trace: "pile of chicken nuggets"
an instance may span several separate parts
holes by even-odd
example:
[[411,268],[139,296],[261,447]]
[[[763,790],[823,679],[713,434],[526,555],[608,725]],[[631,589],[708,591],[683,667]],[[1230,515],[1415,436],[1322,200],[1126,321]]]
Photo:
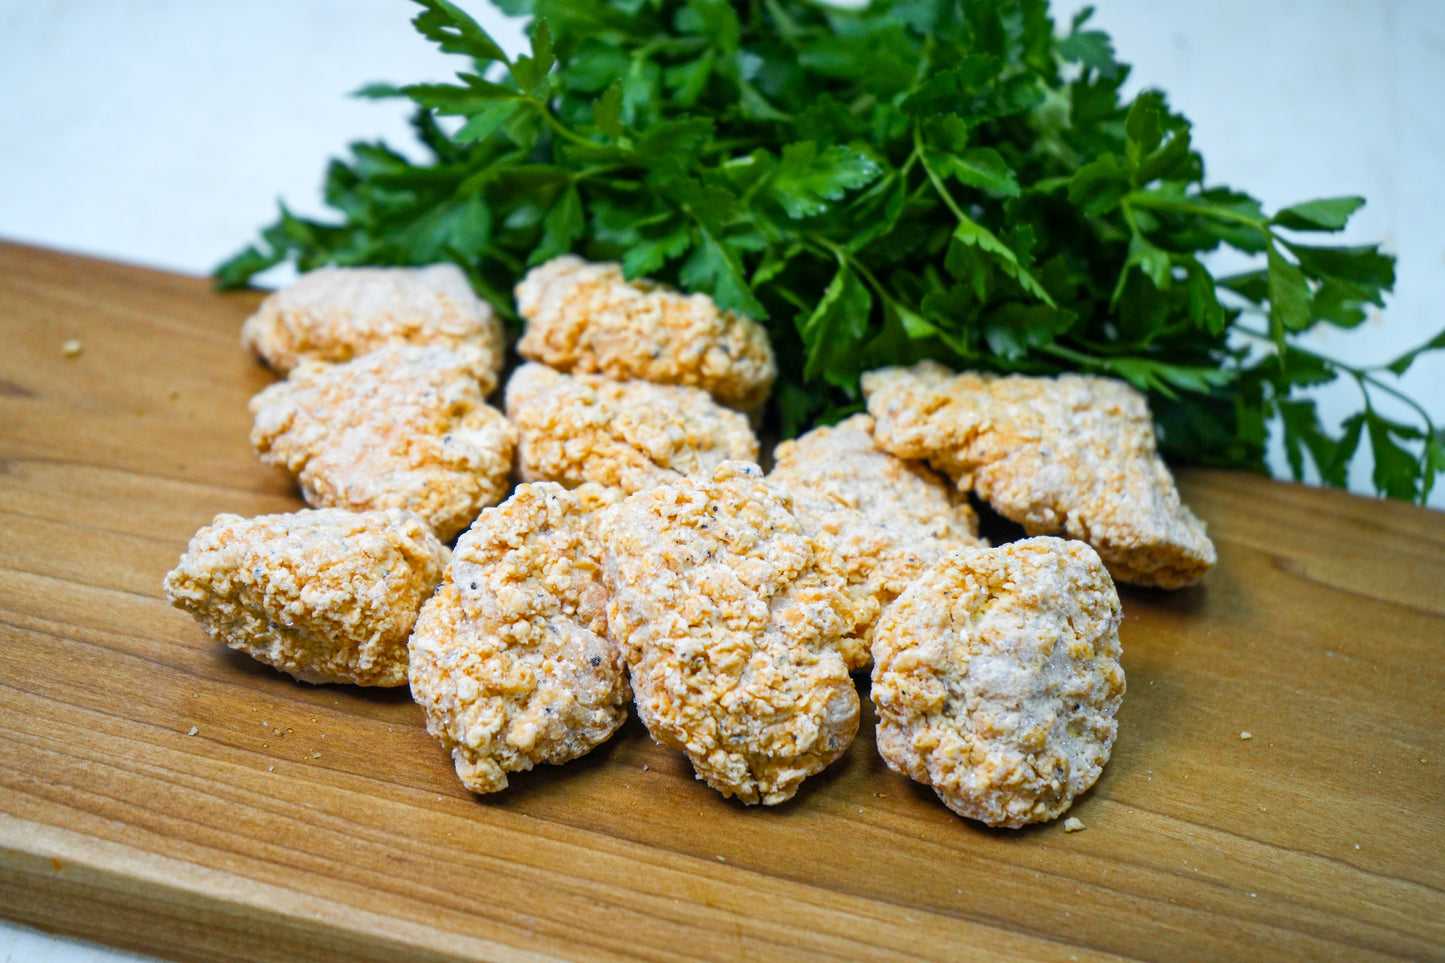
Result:
[[[1196,583],[1216,561],[1203,525],[1184,505],[1160,456],[1145,397],[1114,379],[956,373],[930,362],[869,372],[862,381],[868,411],[777,445],[765,475],[752,425],[777,372],[763,327],[714,304],[570,255],[533,268],[515,289],[526,332],[515,345],[524,360],[504,382],[505,329],[458,268],[323,268],[268,298],[243,328],[243,342],[285,378],[254,397],[252,443],[262,459],[294,474],[310,510],[248,519],[222,514],[194,537],[164,588],[213,638],[309,683],[407,685],[466,787],[487,794],[538,763],[565,764],[608,740],[635,710],[657,743],[683,752],[708,786],[746,803],[779,804],[845,752],[859,730],[860,696],[854,674],[870,670],[878,749],[891,768],[931,787],[954,812],[998,827],[1055,819],[1097,780],[1112,751],[1124,689],[1115,580],[1168,589]],[[992,547],[980,537],[970,493],[1033,536]]]

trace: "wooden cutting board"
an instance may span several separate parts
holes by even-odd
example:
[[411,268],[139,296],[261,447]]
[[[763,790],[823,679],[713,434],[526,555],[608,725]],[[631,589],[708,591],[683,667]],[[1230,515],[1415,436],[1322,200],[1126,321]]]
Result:
[[870,716],[846,757],[774,810],[731,804],[694,780],[684,757],[655,746],[636,722],[584,761],[516,776],[511,790],[483,800],[463,790],[406,693],[302,685],[214,644],[161,597],[160,583],[194,531],[220,512],[279,512],[300,506],[289,479],[252,456],[246,400],[271,377],[239,348],[236,331],[259,297],[213,294],[205,281],[0,244],[0,915],[176,959],[1017,959],[1445,959],[1445,514],[1228,472],[1186,472],[1181,486],[1216,538],[1221,562],[1201,587],[1173,594],[1124,589],[1127,690],[1114,757],[1097,786],[1072,809],[1088,829],[1067,835],[1058,822],[1021,831],[992,831],[954,816],[927,791],[890,772],[875,754]]

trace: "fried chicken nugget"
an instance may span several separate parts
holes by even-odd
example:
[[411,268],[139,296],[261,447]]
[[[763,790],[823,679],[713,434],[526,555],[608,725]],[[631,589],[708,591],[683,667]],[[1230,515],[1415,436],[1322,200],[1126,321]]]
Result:
[[793,512],[813,535],[835,552],[860,621],[842,640],[842,653],[851,671],[867,666],[874,625],[880,613],[905,587],[947,552],[979,545],[976,515],[955,490],[921,463],[905,461],[878,448],[873,439],[873,418],[860,413],[831,427],[819,427],[792,441],[783,442],[775,450],[775,466],[766,481],[793,496]]
[[716,403],[707,393],[698,389],[637,381],[619,382],[597,375],[565,375],[540,364],[530,363],[515,370],[506,387],[506,411],[518,429],[518,470],[523,481],[554,481],[570,488],[589,481],[634,492],[696,472],[709,472],[727,459],[756,461],[759,446],[744,415]]
[[1116,716],[1125,691],[1118,628],[1122,615],[1114,584],[1094,549],[1081,542],[1040,536],[993,548],[967,549],[945,556],[904,592],[880,618],[873,641],[872,697],[878,709],[877,746],[890,767],[932,788],[955,813],[996,826],[1013,828],[1058,817],[1099,778],[1117,733]]
[[506,502],[485,511],[459,540],[442,589],[424,605],[410,641],[412,695],[425,711],[428,731],[451,752],[458,776],[468,789],[482,794],[506,788],[509,773],[528,770],[538,763],[560,764],[585,754],[610,737],[625,721],[630,692],[620,651],[606,636],[606,599],[594,521],[596,510],[620,499],[622,493],[589,485],[572,492],[553,483],[522,484]]
[[439,345],[453,348],[467,357],[486,395],[496,388],[505,351],[504,329],[492,306],[474,294],[463,272],[454,264],[437,264],[424,267],[323,267],[302,275],[297,281],[267,297],[242,327],[242,342],[282,376],[304,361],[344,362],[390,344]]
[[500,501],[508,491],[516,433],[506,418],[485,402],[482,389],[466,359],[446,347],[388,346],[341,365],[302,362],[288,380],[269,386],[249,403],[255,419],[250,441],[266,463],[279,465],[296,474],[306,501],[313,506],[364,509],[399,507],[415,511],[430,523],[439,537],[447,541],[469,525],[482,508]]
[[960,489],[972,488],[1001,514],[1021,524],[1029,534],[1059,534],[1086,541],[1097,550],[1116,579],[1137,584],[1174,589],[1199,581],[1217,559],[1202,522],[1181,501],[1172,476],[1157,452],[1153,423],[1145,397],[1123,381],[1089,376],[1030,377],[951,372],[937,363],[923,362],[911,368],[884,368],[862,376],[878,445],[903,458],[923,458],[952,477]]
[[192,538],[185,553],[163,582],[170,603],[192,615],[209,636],[301,680],[314,683],[352,683],[365,686],[400,686],[407,682],[407,639],[423,601],[435,590],[447,563],[448,551],[418,515],[397,509],[356,513],[338,508],[245,518],[222,513]]
[[605,576],[614,596],[608,604],[608,624],[629,665],[639,715],[658,743],[687,753],[699,777],[721,793],[748,803],[777,804],[793,796],[803,780],[841,756],[856,733],[860,701],[836,643],[855,619],[841,574],[821,566],[819,548],[789,511],[786,496],[765,484],[756,465],[729,461],[709,476],[691,476],[631,496],[600,521]]
[[590,263],[568,254],[532,269],[514,289],[519,312],[528,322],[517,347],[522,356],[566,372],[601,374],[619,380],[639,379],[662,384],[693,386],[707,391],[721,403],[747,411],[765,401],[776,374],[776,361],[765,330],[752,320],[720,308],[705,294],[685,295],[644,279],[626,281],[618,263]]

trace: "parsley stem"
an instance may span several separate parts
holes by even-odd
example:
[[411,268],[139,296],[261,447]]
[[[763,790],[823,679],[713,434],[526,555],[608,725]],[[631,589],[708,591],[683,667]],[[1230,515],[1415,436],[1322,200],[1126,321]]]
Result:
[[921,153],[915,143],[915,146],[906,159],[899,171],[898,176],[902,179],[906,180],[914,165],[921,160]]
[[1112,370],[1109,360],[1105,358],[1100,358],[1076,351],[1056,342],[1047,342],[1038,347],[1045,352],[1088,367],[1108,371]]
[[499,247],[492,245],[487,245],[485,251],[487,255],[501,262],[512,273],[520,275],[525,269],[524,262],[509,252]]
[[552,113],[549,107],[544,103],[531,96],[525,96],[525,101],[536,109],[547,126],[560,136],[575,144],[593,149],[597,149],[602,146],[597,143],[579,135],[562,124]]
[[920,129],[916,124],[913,129],[914,152],[917,156],[929,180],[948,208],[960,222],[973,223],[972,219],[965,214],[952,197],[941,180],[929,164],[924,152]]
[[1434,435],[1437,430],[1432,420],[1424,408],[1408,396],[1370,374],[1368,370],[1354,369],[1346,365],[1340,365],[1359,381],[1363,381],[1405,403],[1419,415],[1424,423],[1430,435]]
[[[1413,409],[1421,418],[1431,435],[1436,434],[1436,427],[1426,410],[1414,400],[1400,391],[1372,375],[1369,368],[1358,368],[1325,355],[1291,344],[1289,349],[1314,359],[1350,375],[1358,383],[1368,408],[1370,403],[1369,394],[1365,387],[1367,383],[1401,401]],[[1275,340],[1267,334],[1236,322],[1233,328],[1244,334],[1275,345]]]
[[815,253],[831,255],[841,264],[852,268],[876,294],[882,302],[898,308],[908,309],[893,298],[867,267],[853,255],[840,245],[820,237],[816,242],[804,242],[815,248]]
[[594,179],[603,174],[607,174],[624,169],[629,165],[621,164],[609,164],[583,169],[570,176],[571,180],[578,181],[590,179]]
[[759,141],[753,138],[732,138],[734,139],[711,141],[702,151],[703,156],[718,153],[731,153],[741,148],[745,148],[758,145]]
[[[1135,262],[1132,258],[1126,258],[1120,270],[1110,301],[1110,310],[1116,309],[1119,301],[1123,294],[1129,274]],[[1133,248],[1133,239],[1146,242],[1138,226],[1134,211],[1127,197],[1121,201],[1120,206],[1121,213],[1131,234],[1131,253]]]
[[955,215],[960,227],[966,227],[976,239],[986,238],[992,246],[989,250],[1008,262],[1010,266],[1007,271],[1026,290],[1051,307],[1058,307],[1050,294],[1019,260],[1012,248],[994,235],[989,229],[965,213],[954,200],[941,179],[931,167],[928,161],[922,140],[920,127],[915,124],[913,130],[914,149],[925,172],[950,211]]
[[1152,192],[1134,191],[1123,197],[1123,203],[1133,206],[1148,208],[1176,213],[1206,216],[1216,219],[1254,227],[1262,231],[1267,231],[1269,220],[1246,214],[1206,202],[1196,202],[1185,200],[1175,200]]
[[886,289],[866,266],[853,255],[843,252],[844,258],[873,290],[883,302],[892,305],[896,308],[900,306],[896,300],[888,293]]

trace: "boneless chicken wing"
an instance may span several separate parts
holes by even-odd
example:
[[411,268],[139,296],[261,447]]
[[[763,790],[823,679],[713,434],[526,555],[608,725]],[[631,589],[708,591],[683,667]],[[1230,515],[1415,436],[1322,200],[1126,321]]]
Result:
[[803,780],[839,758],[855,735],[859,718],[859,699],[837,644],[855,618],[844,581],[788,509],[786,496],[765,484],[756,465],[729,461],[709,476],[692,476],[633,495],[602,518],[605,575],[613,593],[607,622],[629,665],[639,715],[657,742],[686,752],[699,777],[719,792],[747,803],[776,804],[794,796]]
[[930,787],[957,813],[996,826],[1013,827],[1055,818],[1096,781],[1110,755],[1125,687],[1118,628],[1122,613],[1114,585],[1095,551],[1081,542],[1041,536],[993,548],[966,549],[943,557],[884,612],[873,637],[872,697],[878,712],[877,745],[890,767]]
[[588,481],[633,492],[696,472],[710,472],[727,459],[756,460],[759,447],[744,415],[720,405],[699,389],[634,381],[622,382],[595,375],[567,375],[538,364],[525,364],[511,376],[506,391],[506,411],[518,429],[518,468],[523,481],[554,481],[571,488]]
[[879,445],[903,458],[923,458],[953,478],[959,488],[969,488],[1031,534],[1057,534],[1089,542],[1120,581],[1174,589],[1198,581],[1216,561],[1215,549],[1199,519],[1181,501],[1172,476],[1158,454],[1152,419],[1144,396],[1124,382],[1102,377],[1063,375],[1056,378],[954,373],[936,363],[924,362],[910,368],[885,368],[863,375],[863,385]]
[[242,342],[282,375],[287,374],[302,361],[345,362],[385,346],[397,344],[439,345],[455,349],[466,358],[486,395],[496,388],[506,346],[502,326],[493,308],[474,294],[461,270],[451,263],[420,267],[323,267],[305,274],[290,285],[267,297],[242,327]]
[[879,449],[873,439],[873,419],[867,415],[857,415],[830,427],[821,427],[776,447],[774,468],[766,480],[793,497],[793,511],[814,537],[835,554],[855,601],[859,622],[842,640],[843,654],[851,670],[867,666],[874,623],[881,612],[920,573],[949,551],[979,545],[976,516],[961,495],[922,463],[906,461]]
[[607,636],[606,605],[595,519],[597,511],[621,497],[618,492],[589,485],[572,492],[553,483],[522,484],[506,502],[485,511],[459,540],[443,587],[423,608],[410,641],[410,679],[413,696],[425,711],[428,729],[451,753],[459,778],[470,789],[481,794],[506,788],[509,774],[530,769],[538,763],[559,764],[583,755],[610,737],[625,720],[630,693],[621,654]]
[[268,387],[251,400],[255,420],[250,440],[264,461],[284,467],[297,476],[306,502],[317,507],[344,507],[357,510],[402,507],[423,516],[442,539],[449,540],[468,525],[483,508],[500,500],[509,489],[515,432],[504,416],[485,402],[482,388],[463,356],[445,347],[388,346],[344,364],[302,363],[287,380]]
[[439,582],[449,553],[419,516],[397,509],[356,513],[338,508],[245,518],[222,513],[193,537],[176,568],[167,575],[164,588],[171,603],[192,615],[213,638],[304,681],[399,687],[407,682],[407,640],[420,607]]
[[639,379],[661,384],[694,386],[708,392],[722,404],[746,410],[762,404],[777,373],[774,354],[764,329],[752,320],[721,309],[704,294],[687,295],[642,279],[626,281],[618,263],[590,263],[570,254],[533,268],[516,287],[517,308],[528,324],[517,350],[525,357],[567,372],[601,374],[619,380]]

